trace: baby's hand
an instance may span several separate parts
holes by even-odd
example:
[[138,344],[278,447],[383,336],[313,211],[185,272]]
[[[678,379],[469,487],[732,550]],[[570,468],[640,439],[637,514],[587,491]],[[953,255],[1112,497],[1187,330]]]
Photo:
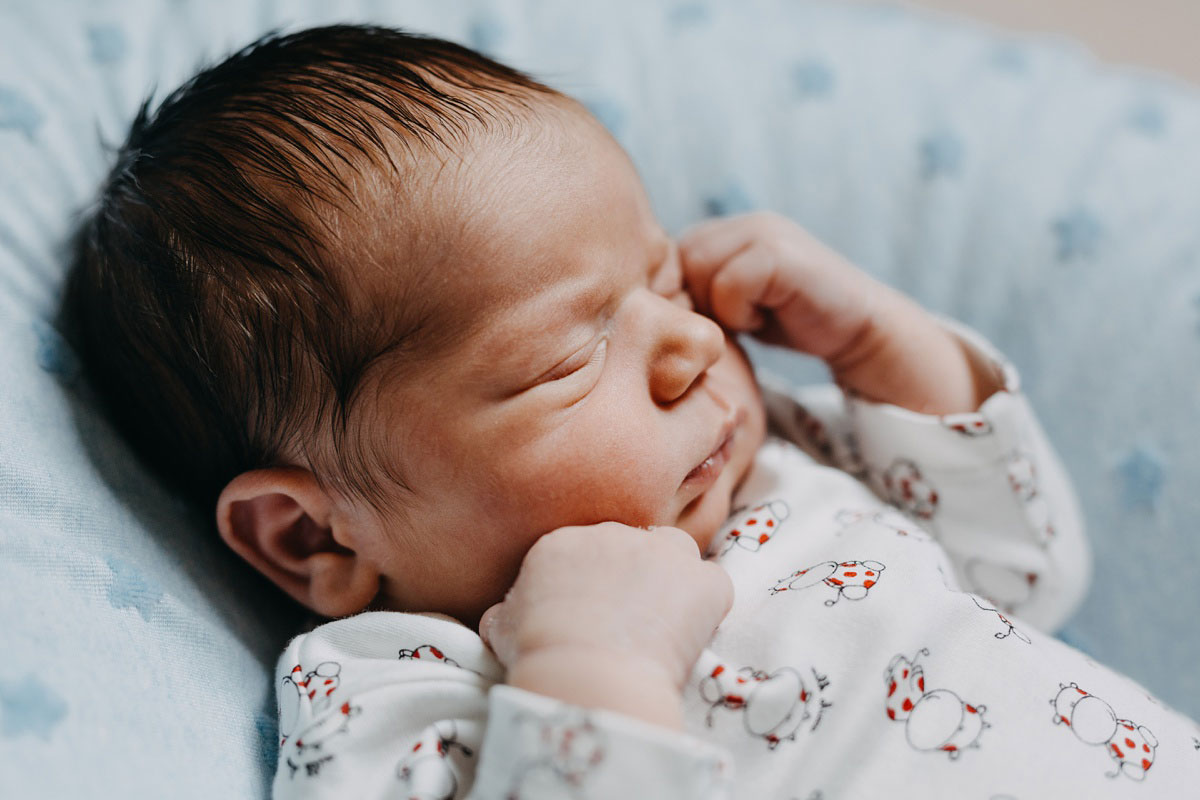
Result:
[[925,413],[944,414],[976,410],[981,402],[1000,387],[999,378],[983,360],[966,349],[927,312],[904,295],[872,278],[788,219],[777,214],[760,212],[702,222],[680,237],[679,250],[687,287],[698,309],[734,332],[747,332],[768,343],[786,346],[825,360],[839,386],[873,401],[890,403]]
[[606,707],[677,726],[679,694],[694,664],[733,602],[733,587],[728,575],[715,563],[702,560],[697,543],[684,531],[666,526],[645,530],[611,522],[562,528],[542,536],[527,553],[515,582],[504,601],[490,608],[480,620],[480,633],[508,670],[508,683],[582,705]]

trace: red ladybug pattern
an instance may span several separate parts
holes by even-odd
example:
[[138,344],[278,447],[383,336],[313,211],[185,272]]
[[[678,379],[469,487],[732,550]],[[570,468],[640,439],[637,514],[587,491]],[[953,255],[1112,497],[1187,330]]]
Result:
[[1055,533],[1048,501],[1040,489],[1037,470],[1033,457],[1028,453],[1018,450],[1011,453],[1007,459],[1007,469],[1010,486],[1014,494],[1024,505],[1031,525],[1039,538],[1039,543],[1044,547],[1048,546]]
[[534,756],[521,764],[515,775],[514,782],[505,796],[507,800],[519,800],[523,797],[543,797],[584,798],[589,775],[604,762],[606,751],[605,735],[593,722],[589,715],[579,709],[569,707],[548,718],[522,718],[516,735],[527,737],[533,744]]
[[430,644],[426,644],[413,649],[403,649],[399,650],[398,658],[403,660],[406,659],[444,663],[451,666],[460,667],[459,663],[445,654],[441,649],[434,645]]
[[933,518],[938,508],[939,498],[937,490],[924,479],[918,466],[911,459],[896,459],[882,475],[882,483],[889,501],[906,513],[917,518],[927,520]]
[[1015,639],[1028,644],[1032,643],[1028,636],[1016,628],[1014,624],[1002,613],[998,609],[981,604],[975,595],[968,595],[979,609],[984,611],[995,613],[1000,621],[1007,629],[994,633],[994,638],[1002,640],[1011,636]]
[[770,590],[771,594],[778,594],[791,590],[799,590],[822,584],[834,590],[834,597],[824,600],[825,606],[832,606],[844,597],[849,600],[862,600],[879,581],[886,566],[880,562],[872,560],[860,561],[856,560],[839,562],[831,561],[822,562],[795,572],[789,576],[779,580]]
[[940,423],[949,430],[968,438],[974,438],[989,435],[994,431],[992,423],[982,414],[975,412],[945,415],[939,418]]
[[424,731],[409,753],[397,764],[396,775],[402,788],[404,800],[452,800],[457,795],[459,784],[458,770],[450,759],[451,753],[456,750],[469,759],[473,754],[472,750],[459,742],[457,724],[452,720],[445,720],[432,725]]
[[905,736],[910,746],[919,751],[946,752],[951,760],[958,760],[966,749],[978,749],[984,730],[992,726],[984,720],[986,706],[965,702],[954,692],[944,689],[930,690],[926,685],[923,667],[915,662],[920,656],[929,654],[928,648],[922,648],[912,660],[901,654],[894,656],[885,671],[884,679],[887,689],[885,712],[888,719],[905,723]]
[[1112,779],[1122,775],[1137,781],[1144,781],[1154,764],[1158,741],[1150,730],[1127,719],[1120,719],[1109,704],[1100,698],[1087,692],[1073,682],[1061,685],[1057,695],[1050,702],[1054,709],[1053,724],[1067,726],[1083,744],[1102,748],[1112,761],[1114,770],[1105,774]]
[[735,546],[751,552],[756,552],[771,540],[775,536],[790,513],[787,504],[780,500],[772,500],[753,507],[749,510],[740,512],[735,518],[725,540],[722,554],[728,553]]
[[875,510],[841,509],[836,513],[835,518],[838,528],[834,535],[843,536],[849,533],[867,532],[876,529],[883,529],[902,537],[910,538],[914,541],[927,542],[931,541],[931,537],[917,526],[909,519],[893,509]]
[[772,751],[783,741],[794,741],[799,730],[803,728],[811,732],[817,728],[825,712],[832,704],[821,696],[829,683],[827,678],[811,670],[812,678],[807,682],[799,670],[786,666],[770,673],[747,666],[735,672],[726,665],[718,662],[699,684],[700,695],[710,706],[705,723],[712,729],[717,709],[724,709],[741,714],[745,731],[751,735],[763,739]]
[[[870,460],[865,477],[841,494],[828,466],[814,465],[811,453],[771,451],[761,462],[765,472],[747,479],[715,549],[742,554],[721,562],[735,582],[737,600],[686,685],[683,709],[691,733],[745,759],[736,777],[754,789],[747,796],[805,797],[816,781],[807,780],[794,760],[832,752],[849,763],[820,773],[839,785],[822,785],[831,796],[849,788],[888,786],[893,776],[928,772],[936,796],[1026,796],[1031,773],[1047,779],[1059,796],[1092,796],[1095,788],[1148,781],[1162,796],[1188,796],[1167,788],[1185,756],[1200,763],[1200,730],[1176,727],[1151,698],[1120,709],[1047,671],[1075,664],[1087,671],[1087,657],[1032,634],[1019,610],[1040,611],[1031,601],[1045,587],[1052,589],[1061,566],[1053,561],[1075,530],[1069,503],[1058,507],[1061,532],[1050,524],[1049,502],[1062,483],[1030,454],[1042,451],[1017,435],[1008,453],[978,439],[1009,440],[1008,416],[979,414],[940,417],[941,427],[920,422],[946,451],[987,453],[987,464],[888,448],[888,442],[863,440]],[[342,745],[373,726],[355,721],[366,705],[377,729],[380,721],[416,727],[444,720],[404,735],[405,749],[381,764],[396,796],[410,800],[451,800],[467,789],[485,722],[451,714],[404,720],[385,705],[381,712],[364,690],[360,704],[345,696],[351,685],[342,663],[298,664],[281,680],[280,729],[283,742],[277,786],[333,786],[350,771],[350,750]],[[536,796],[583,798],[661,765],[638,737],[576,708],[548,706],[515,715],[503,734],[514,755],[492,779],[500,783],[476,791],[517,800]],[[385,669],[403,669],[414,684],[456,678],[448,691],[475,690],[474,676],[450,675],[449,669],[401,668],[385,656],[394,652],[401,661],[461,668],[460,661],[491,674],[489,665],[462,640],[405,626],[394,646],[384,649]],[[838,424],[826,424],[803,409],[784,419],[830,460],[840,458],[846,440]],[[1038,532],[1038,537],[987,538],[993,519],[1017,521],[1015,499]],[[693,763],[689,776],[701,786],[727,778],[721,759]],[[1014,743],[1035,751],[1036,768],[1024,775],[1011,764]],[[808,666],[809,653],[820,653],[833,679]],[[481,708],[492,699],[482,692],[465,699]],[[1053,727],[1045,723],[1045,704],[1052,697]],[[459,642],[451,653],[431,642]],[[1009,563],[1036,565],[1038,572],[1014,568]],[[1094,685],[1104,695],[1119,682]]]

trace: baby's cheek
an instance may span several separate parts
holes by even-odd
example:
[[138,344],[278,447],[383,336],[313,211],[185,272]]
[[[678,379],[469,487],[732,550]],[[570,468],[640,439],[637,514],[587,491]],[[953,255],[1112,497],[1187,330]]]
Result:
[[572,517],[566,524],[584,524],[612,520],[632,525],[663,524],[663,516],[669,508],[682,476],[672,481],[669,466],[671,460],[666,443],[659,441],[657,433],[629,421],[613,420],[593,428],[578,430],[545,448],[538,470],[537,482],[546,490],[544,496],[557,502],[561,513]]

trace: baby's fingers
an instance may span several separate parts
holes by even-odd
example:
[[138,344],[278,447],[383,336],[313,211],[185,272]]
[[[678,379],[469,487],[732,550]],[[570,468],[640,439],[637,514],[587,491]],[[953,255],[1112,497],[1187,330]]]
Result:
[[686,231],[678,241],[680,259],[686,286],[697,309],[703,313],[711,313],[710,292],[713,278],[727,261],[751,243],[753,236],[743,217],[731,217],[704,221]]
[[779,279],[780,269],[779,257],[773,248],[755,242],[734,255],[713,277],[709,290],[709,300],[712,316],[725,327],[738,332],[752,332],[760,330],[764,323],[763,309],[771,311],[786,303],[792,294]]
[[478,630],[483,641],[493,652],[502,664],[509,665],[515,658],[515,644],[510,616],[510,609],[506,601],[492,605],[485,611],[480,620]]

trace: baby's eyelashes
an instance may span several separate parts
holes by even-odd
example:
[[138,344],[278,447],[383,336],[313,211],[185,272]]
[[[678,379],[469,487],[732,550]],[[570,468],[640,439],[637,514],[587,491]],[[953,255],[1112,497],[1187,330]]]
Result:
[[535,385],[557,381],[583,371],[602,362],[607,351],[607,337],[605,336],[577,352],[546,372],[536,380]]

